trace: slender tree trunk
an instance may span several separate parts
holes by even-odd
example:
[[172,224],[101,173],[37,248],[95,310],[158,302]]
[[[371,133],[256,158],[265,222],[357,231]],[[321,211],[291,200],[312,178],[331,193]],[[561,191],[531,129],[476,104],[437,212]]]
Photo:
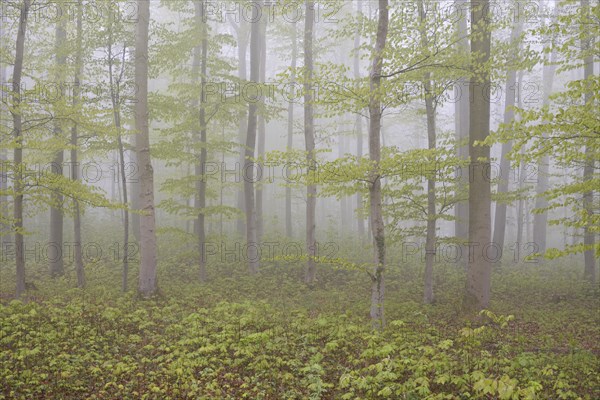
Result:
[[[433,278],[433,271],[436,252],[436,223],[437,219],[435,197],[436,176],[434,171],[434,175],[428,178],[427,189],[427,215],[426,238],[425,248],[426,252],[425,259],[424,284],[424,303],[429,304],[434,303]],[[435,150],[436,146],[436,125],[435,114],[436,112],[435,95],[432,91],[432,86],[431,73],[427,71],[424,75],[425,103],[427,124],[428,150]],[[426,30],[427,19],[423,5],[423,0],[419,0],[417,4],[421,23],[420,27],[421,43],[423,49],[427,49],[429,45]],[[428,162],[434,165],[437,163],[435,157]]]
[[491,283],[491,259],[487,255],[489,250],[494,251],[491,245],[491,221],[490,210],[491,206],[490,151],[489,146],[478,145],[474,142],[482,142],[489,134],[490,112],[490,75],[487,64],[490,57],[491,35],[489,24],[489,0],[483,0],[477,3],[473,3],[471,9],[471,41],[472,67],[474,71],[483,65],[484,71],[471,78],[470,87],[470,95],[469,152],[470,156],[469,175],[469,253],[466,288],[463,305],[466,311],[480,310],[487,307],[490,299]]
[[[51,249],[49,259],[49,269],[52,277],[64,275],[63,241],[64,231],[63,206],[63,195],[59,188],[52,191],[51,198],[52,200],[50,210],[50,229],[49,248]],[[66,51],[64,47],[66,39],[66,30],[64,16],[57,22],[55,39],[56,63],[57,72],[56,76],[60,89],[60,101],[64,100],[64,73],[66,65]],[[53,174],[63,177],[64,150],[62,148],[55,153],[51,169]],[[61,121],[55,121],[54,132],[54,136],[58,138],[61,143],[63,139],[63,129]]]
[[140,172],[140,202],[142,215],[140,215],[140,254],[141,258],[139,278],[139,292],[144,297],[149,297],[155,294],[157,289],[156,270],[157,263],[156,246],[153,168],[151,163],[149,131],[148,98],[148,31],[150,16],[150,0],[138,0],[138,17],[136,37],[135,60],[135,83],[138,90],[138,96],[135,108],[136,149]]
[[[81,216],[79,203],[78,199],[74,199],[74,237],[75,247],[74,251],[75,259],[75,266],[77,278],[77,286],[81,288],[85,287],[85,276],[82,251],[81,226]],[[76,108],[80,100],[80,91],[79,86],[83,67],[82,62],[82,36],[83,32],[82,25],[82,0],[78,0],[77,13],[77,42],[75,62],[75,66],[76,70],[74,78],[73,101],[73,106]],[[71,130],[71,145],[72,147],[70,156],[71,160],[71,178],[74,182],[79,180],[78,168],[78,128],[77,123],[74,123]]]
[[[455,89],[455,96],[457,100],[455,104],[455,121],[456,139],[458,143],[457,150],[457,155],[460,160],[468,160],[469,156],[469,131],[470,109],[468,82],[466,78],[463,77],[458,80]],[[465,242],[468,240],[469,212],[469,206],[468,199],[457,203],[455,207],[455,236],[460,240]],[[457,23],[457,33],[461,39],[458,43],[459,50],[469,52],[469,41],[468,39],[466,10],[467,0],[457,0],[457,6],[462,12]],[[457,190],[461,193],[467,193],[469,182],[469,172],[467,167],[463,167],[458,171],[459,175],[457,182]],[[461,246],[462,261],[467,265],[467,254],[468,250],[467,246]]]
[[[427,221],[426,242],[425,246],[426,252],[424,281],[425,279],[424,294],[424,303],[429,304],[434,303],[433,280],[433,270],[436,252],[436,244],[437,240],[436,233],[436,223],[437,217],[436,213],[435,174],[428,179],[427,190],[428,190],[427,201]],[[431,151],[436,148],[435,106],[431,96],[427,96],[425,100],[426,106],[428,140],[428,147]],[[430,73],[426,73],[425,82],[425,87],[426,93],[431,91]],[[430,161],[435,163],[435,160]]]
[[[524,203],[523,194],[520,193],[517,208],[517,237],[515,246],[517,246],[516,250],[518,253],[523,243]],[[521,193],[524,186],[524,179],[526,171],[525,169],[526,165],[522,160],[519,165],[518,180],[518,188]],[[523,74],[522,69],[518,74],[517,88],[522,88]],[[518,93],[517,107],[521,109],[522,103],[522,96],[520,90]],[[524,155],[525,149],[523,146],[521,149],[521,155]],[[518,119],[521,117],[517,116],[515,117]],[[519,261],[517,257],[516,262]]]
[[[248,108],[248,119],[244,165],[243,171],[245,200],[246,222],[246,237],[247,241],[245,255],[250,273],[254,274],[258,272],[260,264],[260,256],[257,239],[257,224],[255,202],[254,179],[255,181],[254,170],[256,166],[253,160],[256,148],[257,122],[257,104],[251,101]],[[250,59],[250,80],[255,83],[258,83],[260,78],[260,25],[259,21],[252,24],[251,28]],[[257,0],[258,10],[262,10],[263,0]],[[263,14],[260,18],[266,18]]]
[[[537,179],[535,205],[535,209],[544,209],[549,205],[545,193],[549,188],[549,155],[545,154],[538,160],[537,171]],[[548,216],[546,211],[533,214],[533,242],[537,245],[539,253],[544,254],[546,250],[547,234],[547,222]],[[552,53],[550,60],[546,59],[543,68],[543,105],[549,105],[549,97],[552,92],[553,83],[556,66],[552,64],[555,62],[556,54]]]
[[13,151],[14,171],[14,223],[13,230],[15,234],[16,278],[16,298],[20,297],[25,290],[25,267],[23,231],[24,231],[23,216],[23,201],[25,185],[23,179],[23,172],[24,168],[23,161],[23,143],[22,118],[20,106],[21,100],[21,81],[23,68],[24,54],[24,46],[27,27],[28,16],[31,3],[30,0],[23,0],[21,7],[16,44],[15,61],[13,70],[12,85],[13,103],[10,111],[13,119],[13,134],[15,141],[15,146]]
[[[257,239],[258,243],[261,243],[264,232],[263,205],[263,183],[261,178],[256,187],[256,203],[257,225]],[[260,35],[261,40],[260,47],[260,83],[262,84],[266,82],[266,62],[267,42],[266,38],[267,18],[262,17],[260,21],[260,26],[261,30]],[[260,103],[262,109],[258,116],[258,134],[257,153],[258,157],[264,156],[265,152],[266,129],[265,110],[264,111],[265,101],[264,96],[262,96]],[[263,163],[259,161],[258,166],[261,171],[263,167]],[[263,13],[268,13],[268,10],[263,10]]]
[[[291,66],[290,87],[295,88],[296,78],[296,70],[298,53],[297,32],[297,28],[296,23],[292,23],[292,53]],[[290,186],[285,187],[286,215],[286,237],[291,238],[293,234],[292,213],[292,190]],[[288,104],[287,138],[287,151],[291,151],[293,149],[294,115],[294,101],[290,100]],[[290,93],[290,98],[294,99],[295,93]]]
[[[310,0],[305,0],[305,7],[304,57],[304,121],[305,147],[307,159],[307,165],[310,172],[308,175],[309,180],[313,178],[311,173],[316,170],[315,137],[313,107],[312,84],[314,67],[313,62],[313,37],[315,5],[314,1]],[[305,273],[305,283],[312,285],[316,277],[316,218],[315,220],[317,188],[316,184],[309,182],[307,186],[306,227],[306,232],[307,262]]]
[[120,91],[121,77],[123,76],[125,65],[125,56],[127,50],[125,44],[122,51],[121,70],[115,80],[113,47],[114,43],[111,27],[109,30],[107,48],[110,93],[113,115],[113,120],[117,133],[117,149],[119,166],[120,192],[122,191],[122,200],[125,207],[122,214],[123,220],[123,230],[122,261],[123,265],[122,278],[122,291],[126,292],[128,288],[129,262],[129,211],[125,156],[125,152],[122,135],[121,115],[120,106],[121,102]]
[[385,325],[384,308],[385,283],[384,279],[386,248],[382,205],[381,178],[379,174],[379,165],[381,158],[381,127],[382,111],[381,100],[382,96],[380,87],[383,58],[383,51],[385,47],[388,31],[389,19],[388,0],[379,0],[379,13],[376,40],[373,52],[370,81],[369,113],[370,117],[369,134],[369,153],[373,166],[370,175],[369,195],[370,205],[370,221],[374,247],[375,265],[372,272],[371,307],[370,314],[374,327],[380,329]]
[[526,243],[530,243],[532,241],[531,222],[531,217],[530,219],[531,211],[530,202],[528,198],[526,198],[524,208],[525,206],[525,222],[524,220],[525,228],[525,239]]
[[[247,78],[247,64],[246,59],[248,43],[247,23],[244,18],[240,22],[239,26],[230,21],[234,27],[237,33],[238,51],[238,58],[239,62],[238,71],[238,76],[242,86]],[[239,119],[238,132],[240,144],[241,144],[239,158],[239,169],[241,170],[245,164],[246,149],[244,145],[246,141],[247,127],[248,122],[246,112],[243,112]],[[237,207],[243,212],[245,212],[245,187],[241,186],[240,190],[236,193],[237,199]],[[236,230],[240,236],[244,236],[245,226],[244,218],[238,218],[236,224]]]
[[[360,45],[361,37],[360,26],[357,24],[354,37],[354,56],[353,65],[354,79],[357,80],[357,86],[359,86],[358,80],[360,79]],[[355,123],[357,140],[356,144],[357,148],[356,151],[358,159],[363,157],[363,137],[362,116],[357,112]],[[365,221],[360,212],[357,215],[357,228],[358,236],[360,241],[364,240],[365,234]],[[356,207],[359,212],[363,207],[363,203],[362,194],[358,190],[356,197]],[[357,14],[360,18],[362,14],[362,0],[357,0]]]
[[[513,108],[515,104],[516,91],[520,89],[516,87],[517,77],[517,71],[513,68],[509,67],[506,84],[505,95],[505,100],[504,123],[509,124],[514,118],[514,112]],[[507,220],[507,204],[502,200],[496,202],[493,241],[501,251],[504,249],[505,235]],[[500,181],[498,185],[498,196],[508,194],[511,164],[508,155],[512,149],[512,140],[502,144],[500,168]],[[522,30],[522,21],[517,21],[513,26],[510,40],[513,51],[510,57],[509,64],[515,62],[518,56],[520,49],[520,37]]]
[[[131,224],[133,236],[139,244],[141,238],[140,231],[140,199],[141,191],[140,193],[141,177],[140,162],[136,151],[133,151],[130,156],[130,163],[135,166],[134,174],[130,178],[129,188],[131,195],[131,210],[134,210],[131,214]],[[135,141],[129,145],[135,146]]]
[[[205,168],[207,163],[207,137],[206,112],[204,102],[207,77],[208,37],[207,22],[203,19],[201,7],[204,7],[200,2],[196,2],[196,20],[202,25],[202,34],[201,49],[196,48],[193,63],[197,75],[197,67],[200,62],[200,83],[201,87],[199,115],[199,126],[200,132],[199,137],[195,135],[195,139],[200,146],[200,156],[195,168],[196,178],[197,176],[195,207],[198,213],[196,230],[198,235],[199,261],[199,278],[201,282],[205,282],[207,278],[206,267],[206,257],[205,250],[206,236],[205,217],[207,180]],[[201,50],[201,54],[197,53]]]
[[[593,204],[594,190],[587,190],[583,196],[583,206],[588,220],[584,227],[584,278],[594,284],[596,281],[596,262],[594,254],[595,250],[595,233],[592,228],[591,218],[594,213]],[[595,164],[594,144],[591,142],[598,139],[587,139],[585,151],[585,163],[583,173],[583,181],[587,182],[593,179]],[[592,78],[594,71],[594,62],[593,55],[589,55],[584,60],[584,80],[588,81]],[[589,35],[582,39],[582,49],[586,51],[593,47],[594,37]],[[588,23],[591,20],[589,0],[581,0],[581,7],[585,14]],[[594,101],[593,92],[589,91],[584,94],[585,103],[589,104]]]
[[[8,159],[7,149],[3,148],[0,151],[0,215],[8,215],[10,206],[5,191],[7,189],[8,177],[7,171]],[[4,249],[4,245],[10,242],[10,227],[4,223],[0,223],[0,241]],[[7,65],[4,60],[0,60],[0,82],[4,83],[9,81],[7,74]],[[0,18],[0,38],[4,41],[6,40],[5,35],[4,24],[7,22],[2,18]],[[3,99],[9,99],[10,93],[4,91],[5,85],[3,84],[0,88],[0,97]]]

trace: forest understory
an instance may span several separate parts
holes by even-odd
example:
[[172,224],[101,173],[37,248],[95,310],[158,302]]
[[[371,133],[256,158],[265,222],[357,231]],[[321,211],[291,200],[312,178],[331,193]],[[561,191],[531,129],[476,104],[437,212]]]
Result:
[[242,264],[215,264],[208,267],[208,283],[197,283],[197,269],[182,260],[174,260],[159,266],[159,295],[144,301],[133,290],[122,295],[118,267],[102,261],[87,266],[88,286],[85,290],[72,289],[76,276],[70,268],[65,276],[52,281],[43,267],[32,268],[30,287],[23,302],[13,300],[12,270],[1,268],[0,341],[0,398],[13,399],[385,399],[597,399],[600,395],[600,345],[598,288],[580,280],[565,261],[536,264],[512,264],[498,268],[493,275],[493,300],[488,311],[476,318],[462,314],[460,302],[465,273],[454,265],[437,265],[435,283],[436,303],[423,306],[421,286],[423,271],[416,260],[389,266],[386,304],[387,326],[383,331],[373,331],[368,312],[369,277],[363,272],[339,270],[320,264],[317,281],[311,288],[302,283],[303,264],[275,262],[265,265],[257,276],[248,276]]

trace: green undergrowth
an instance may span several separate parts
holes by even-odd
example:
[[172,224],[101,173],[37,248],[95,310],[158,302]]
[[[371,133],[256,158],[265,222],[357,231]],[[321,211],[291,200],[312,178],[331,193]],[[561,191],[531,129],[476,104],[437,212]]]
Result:
[[25,301],[11,300],[13,276],[7,267],[0,268],[0,398],[37,399],[545,399],[600,399],[598,309],[598,291],[582,283],[572,268],[549,265],[506,267],[494,274],[494,293],[490,311],[471,319],[460,313],[460,297],[464,274],[459,268],[440,265],[436,267],[436,304],[421,305],[421,268],[405,266],[388,269],[385,331],[373,332],[368,319],[369,282],[365,274],[320,267],[317,285],[309,289],[301,283],[302,266],[272,263],[263,267],[259,276],[248,277],[242,265],[211,265],[208,284],[196,283],[196,269],[179,263],[160,266],[160,294],[152,300],[140,300],[132,291],[121,295],[119,268],[101,264],[87,266],[88,289],[72,289],[73,275],[52,281],[46,278],[43,267],[30,272],[37,289],[28,291]]

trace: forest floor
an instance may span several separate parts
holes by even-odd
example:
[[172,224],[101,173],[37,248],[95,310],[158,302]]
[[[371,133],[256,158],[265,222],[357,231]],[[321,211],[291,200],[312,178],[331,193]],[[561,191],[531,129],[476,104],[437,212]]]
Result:
[[[88,286],[85,290],[72,289],[76,280],[73,272],[57,280],[48,279],[44,266],[29,269],[28,278],[34,280],[36,288],[28,291],[25,302],[11,300],[14,292],[13,266],[0,266],[0,399],[414,399],[600,399],[600,346],[599,291],[580,280],[581,268],[562,266],[558,263],[507,266],[494,272],[491,312],[479,319],[467,318],[459,311],[465,274],[455,266],[436,265],[435,305],[422,305],[422,266],[389,267],[387,274],[386,305],[387,328],[380,332],[372,331],[368,317],[369,277],[364,273],[319,266],[317,283],[311,289],[302,284],[302,265],[264,265],[259,275],[250,277],[241,265],[211,265],[208,284],[197,283],[195,267],[174,260],[160,266],[160,295],[150,300],[140,300],[133,291],[120,294],[120,268],[100,262],[86,266]],[[131,282],[135,282],[136,272],[132,271]]]

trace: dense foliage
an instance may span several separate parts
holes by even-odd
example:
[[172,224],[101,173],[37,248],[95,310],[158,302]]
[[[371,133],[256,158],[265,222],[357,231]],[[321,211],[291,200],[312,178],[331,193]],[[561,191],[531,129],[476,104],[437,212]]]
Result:
[[[522,265],[506,267],[494,275],[493,312],[484,312],[477,323],[460,317],[458,295],[462,289],[462,272],[453,266],[440,267],[436,279],[438,304],[422,306],[419,284],[423,270],[407,265],[389,268],[388,328],[381,332],[372,331],[368,317],[368,283],[363,272],[319,269],[319,280],[312,290],[298,283],[303,270],[297,265],[276,264],[264,268],[259,276],[249,277],[233,265],[213,266],[210,284],[194,283],[195,270],[178,264],[163,265],[160,271],[161,294],[150,301],[139,300],[133,293],[119,294],[119,279],[107,280],[109,265],[100,262],[88,267],[89,286],[86,290],[70,289],[74,277],[67,275],[58,281],[38,280],[25,302],[3,299],[0,308],[0,398],[114,399],[119,398],[165,399],[185,398],[254,399],[591,399],[600,397],[598,315],[598,290],[576,280],[574,270],[556,265]],[[11,279],[2,279],[1,293],[9,293]]]

